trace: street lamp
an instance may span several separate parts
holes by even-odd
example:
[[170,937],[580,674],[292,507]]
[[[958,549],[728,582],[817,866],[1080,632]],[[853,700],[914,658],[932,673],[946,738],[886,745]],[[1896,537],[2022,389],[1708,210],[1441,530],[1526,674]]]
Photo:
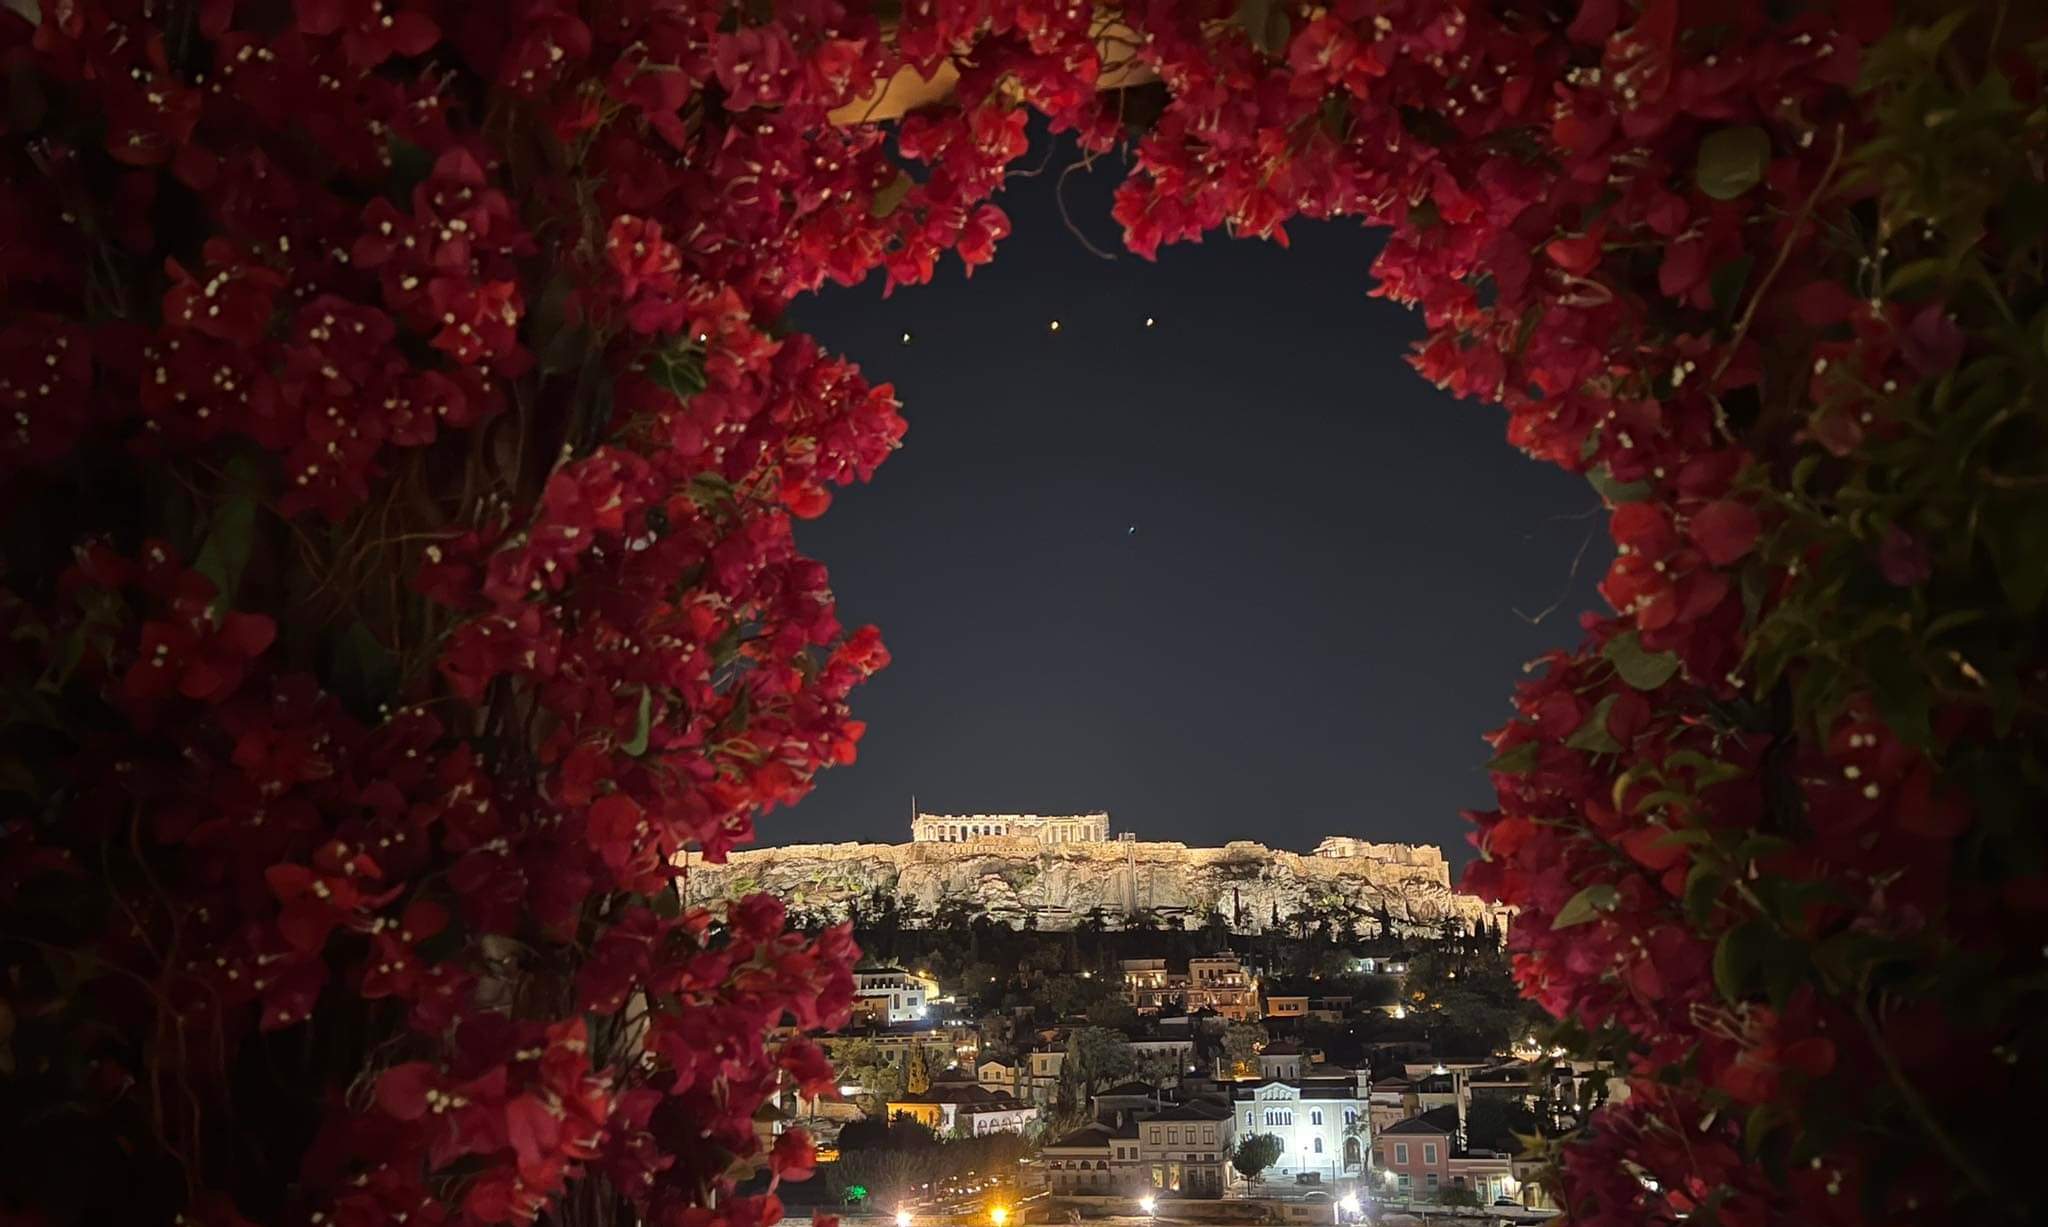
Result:
[[1006,1207],[998,1205],[991,1210],[991,1220],[995,1227],[1004,1227],[1008,1220],[1009,1212]]
[[910,1211],[906,1209],[899,1209],[895,1215],[895,1221],[896,1227],[911,1227],[912,1219],[912,1215]]
[[1355,1191],[1344,1195],[1338,1203],[1340,1210],[1346,1215],[1355,1216],[1361,1212],[1361,1202]]
[[1149,1216],[1156,1215],[1157,1201],[1154,1196],[1146,1195],[1141,1198],[1139,1204],[1142,1211]]

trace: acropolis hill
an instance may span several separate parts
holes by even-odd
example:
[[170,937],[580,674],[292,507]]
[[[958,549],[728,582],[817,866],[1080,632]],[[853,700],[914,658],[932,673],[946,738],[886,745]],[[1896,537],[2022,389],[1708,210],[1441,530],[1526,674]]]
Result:
[[722,867],[689,857],[687,895],[696,903],[765,890],[796,906],[843,916],[850,904],[880,889],[929,913],[944,899],[966,899],[987,915],[1013,925],[1048,929],[1071,928],[1097,909],[1112,927],[1131,910],[1147,910],[1169,925],[1198,926],[1214,912],[1244,931],[1260,931],[1308,909],[1352,913],[1361,932],[1373,934],[1381,917],[1397,935],[1435,932],[1447,918],[1466,928],[1497,915],[1484,901],[1452,892],[1448,863],[1438,847],[1330,837],[1306,855],[1240,840],[1209,848],[1109,834],[1108,815],[919,815],[913,820],[913,842],[811,844],[738,851]]

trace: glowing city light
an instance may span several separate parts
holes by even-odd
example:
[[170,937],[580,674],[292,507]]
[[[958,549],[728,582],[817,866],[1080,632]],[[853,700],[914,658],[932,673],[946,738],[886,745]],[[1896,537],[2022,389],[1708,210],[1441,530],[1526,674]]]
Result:
[[1356,1193],[1346,1193],[1339,1202],[1339,1208],[1346,1214],[1358,1214],[1361,1209],[1361,1203]]
[[1008,1208],[998,1205],[991,1210],[991,1220],[995,1227],[1002,1227],[1008,1221],[1009,1213]]
[[1155,1197],[1148,1195],[1140,1199],[1140,1207],[1143,1212],[1148,1215],[1155,1214],[1157,1207],[1157,1201]]
[[903,1209],[899,1209],[895,1216],[896,1227],[910,1227],[912,1220],[912,1214],[907,1210]]

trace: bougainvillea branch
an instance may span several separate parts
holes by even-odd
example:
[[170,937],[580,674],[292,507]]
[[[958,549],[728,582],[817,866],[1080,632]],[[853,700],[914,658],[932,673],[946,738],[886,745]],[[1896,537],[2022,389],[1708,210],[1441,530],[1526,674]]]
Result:
[[[616,1222],[767,1227],[776,1199],[726,1195],[752,1165],[800,1179],[813,1161],[800,1132],[763,1148],[752,1119],[779,1089],[828,1090],[832,1072],[803,1032],[845,1016],[849,937],[790,934],[773,900],[684,908],[673,869],[685,849],[720,857],[859,742],[848,694],[887,657],[873,631],[846,632],[790,526],[875,469],[904,433],[892,394],[782,324],[789,302],[830,282],[922,283],[947,251],[980,265],[1009,228],[993,201],[1037,113],[1087,151],[1130,158],[1115,212],[1137,254],[1216,231],[1283,242],[1294,218],[1351,218],[1390,228],[1377,290],[1422,312],[1416,369],[1452,393],[1502,404],[1516,446],[1591,479],[1609,506],[1617,552],[1583,648],[1539,661],[1494,749],[1500,808],[1478,822],[1470,888],[1518,908],[1511,938],[1523,987],[1628,1088],[1556,1145],[1554,1182],[1575,1222],[1843,1222],[2022,1218],[1980,1175],[2019,1167],[2027,1136],[2001,1120],[2042,1091],[2048,862],[2039,815],[2048,521],[2041,16],[1967,1],[1157,0],[1096,8],[1037,0],[734,4],[671,0],[67,0],[0,21],[9,92],[0,142],[0,457],[6,717],[0,732],[0,1118],[8,1122],[0,1211],[37,1223]],[[952,89],[885,125],[885,83],[913,78]]]

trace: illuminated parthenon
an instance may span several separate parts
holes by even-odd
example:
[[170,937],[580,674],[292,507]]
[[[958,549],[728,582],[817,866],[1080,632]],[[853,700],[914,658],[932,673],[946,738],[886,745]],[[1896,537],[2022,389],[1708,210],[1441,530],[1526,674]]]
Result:
[[914,814],[912,826],[913,842],[924,843],[940,842],[953,843],[970,842],[981,838],[1010,837],[1030,838],[1044,844],[1062,844],[1104,842],[1110,839],[1108,812],[1051,816],[1012,814],[944,815],[918,812]]

